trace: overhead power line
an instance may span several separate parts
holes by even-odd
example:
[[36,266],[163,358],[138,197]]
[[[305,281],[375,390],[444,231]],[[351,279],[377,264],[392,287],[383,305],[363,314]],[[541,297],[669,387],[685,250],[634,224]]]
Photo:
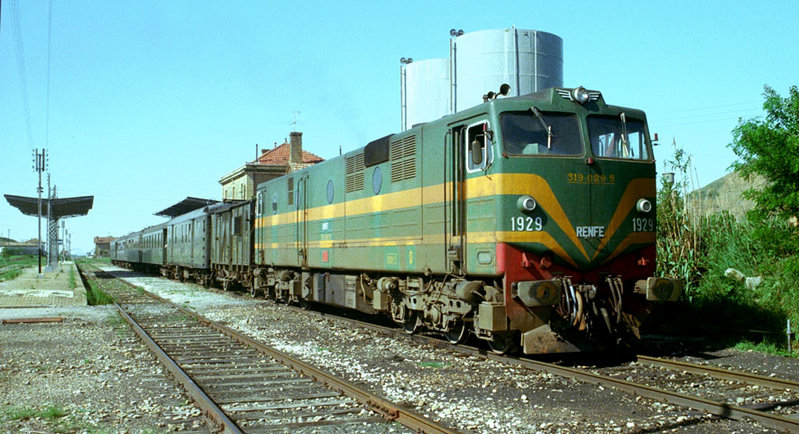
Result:
[[49,145],[49,125],[50,103],[50,81],[51,47],[51,34],[52,12],[52,0],[50,0],[48,10],[48,37],[47,60],[47,78],[46,101],[46,139],[45,141],[46,145]]
[[21,23],[19,10],[19,6],[15,0],[10,0],[12,25],[14,32],[14,44],[17,61],[17,70],[20,80],[21,93],[27,136],[29,147],[33,149],[33,131],[31,122],[30,107],[27,89],[27,77],[25,69],[25,57],[21,34]]

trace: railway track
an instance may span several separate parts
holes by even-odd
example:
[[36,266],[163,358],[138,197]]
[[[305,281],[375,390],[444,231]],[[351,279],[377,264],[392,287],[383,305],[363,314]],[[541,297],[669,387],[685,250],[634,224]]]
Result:
[[[639,356],[635,363],[615,365],[609,368],[568,367],[529,359],[496,355],[483,349],[461,345],[452,345],[443,340],[421,334],[408,335],[398,329],[349,318],[312,311],[303,312],[335,321],[340,321],[396,337],[412,340],[422,344],[448,349],[459,353],[493,360],[505,364],[612,388],[659,402],[687,407],[721,417],[739,420],[751,419],[766,427],[792,432],[799,431],[799,419],[796,414],[789,414],[790,410],[798,405],[796,393],[799,385],[795,382],[682,362]],[[757,388],[770,388],[776,391],[777,399],[771,394],[757,396]],[[742,396],[753,398],[742,402],[736,400]],[[643,368],[650,365],[659,367],[648,370]],[[300,311],[300,307],[289,306]]]
[[354,319],[310,311],[310,313],[345,322],[372,330],[469,355],[497,361],[502,363],[612,388],[665,403],[687,407],[721,417],[739,420],[748,419],[756,421],[765,427],[792,432],[799,432],[799,413],[792,409],[799,407],[799,382],[709,366],[637,354],[635,362],[616,365],[608,368],[595,369],[563,366],[530,359],[494,354],[483,349],[466,345],[453,345],[439,338],[422,334],[409,335],[400,330]]
[[[115,299],[120,313],[142,340],[183,386],[195,402],[208,416],[216,427],[226,432],[315,431],[326,428],[351,432],[369,432],[397,430],[397,422],[413,431],[433,433],[447,433],[455,431],[301,361],[279,352],[223,326],[140,289],[134,289],[121,279],[109,279],[110,275],[96,271],[84,274]],[[122,282],[123,287],[112,282]]]

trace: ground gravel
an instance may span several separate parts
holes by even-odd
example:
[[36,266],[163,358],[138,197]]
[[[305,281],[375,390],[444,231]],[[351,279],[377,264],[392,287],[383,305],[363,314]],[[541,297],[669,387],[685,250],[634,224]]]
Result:
[[185,430],[208,431],[199,409],[189,402],[178,385],[139,341],[113,307],[77,307],[29,309],[0,309],[0,319],[60,316],[65,319],[61,323],[9,324],[0,325],[0,432],[163,432]]
[[[484,360],[354,327],[346,323],[240,295],[157,279],[130,277],[131,283],[146,284],[146,289],[191,308],[211,319],[237,329],[282,351],[289,353],[431,417],[464,431],[487,432],[702,432],[772,432],[754,423],[719,419],[681,407],[659,403],[613,390]],[[750,354],[729,350],[724,360],[729,364],[747,364],[755,360],[761,373],[775,372],[776,366],[796,366],[793,360],[769,356],[753,358]]]

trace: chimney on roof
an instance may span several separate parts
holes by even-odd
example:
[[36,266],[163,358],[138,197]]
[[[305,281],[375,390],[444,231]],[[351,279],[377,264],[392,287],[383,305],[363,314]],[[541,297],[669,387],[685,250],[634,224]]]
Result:
[[293,164],[302,163],[302,132],[295,132],[290,132],[290,151],[289,162]]

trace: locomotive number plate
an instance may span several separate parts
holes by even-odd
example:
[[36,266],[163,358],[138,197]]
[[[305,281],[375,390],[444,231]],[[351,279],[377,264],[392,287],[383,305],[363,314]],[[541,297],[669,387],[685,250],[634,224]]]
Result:
[[527,217],[520,216],[516,217],[511,217],[511,227],[512,231],[541,231],[543,227],[543,219],[540,217],[536,217],[534,218],[529,216]]
[[633,218],[632,220],[633,228],[633,232],[655,232],[654,224],[654,220],[650,218]]

